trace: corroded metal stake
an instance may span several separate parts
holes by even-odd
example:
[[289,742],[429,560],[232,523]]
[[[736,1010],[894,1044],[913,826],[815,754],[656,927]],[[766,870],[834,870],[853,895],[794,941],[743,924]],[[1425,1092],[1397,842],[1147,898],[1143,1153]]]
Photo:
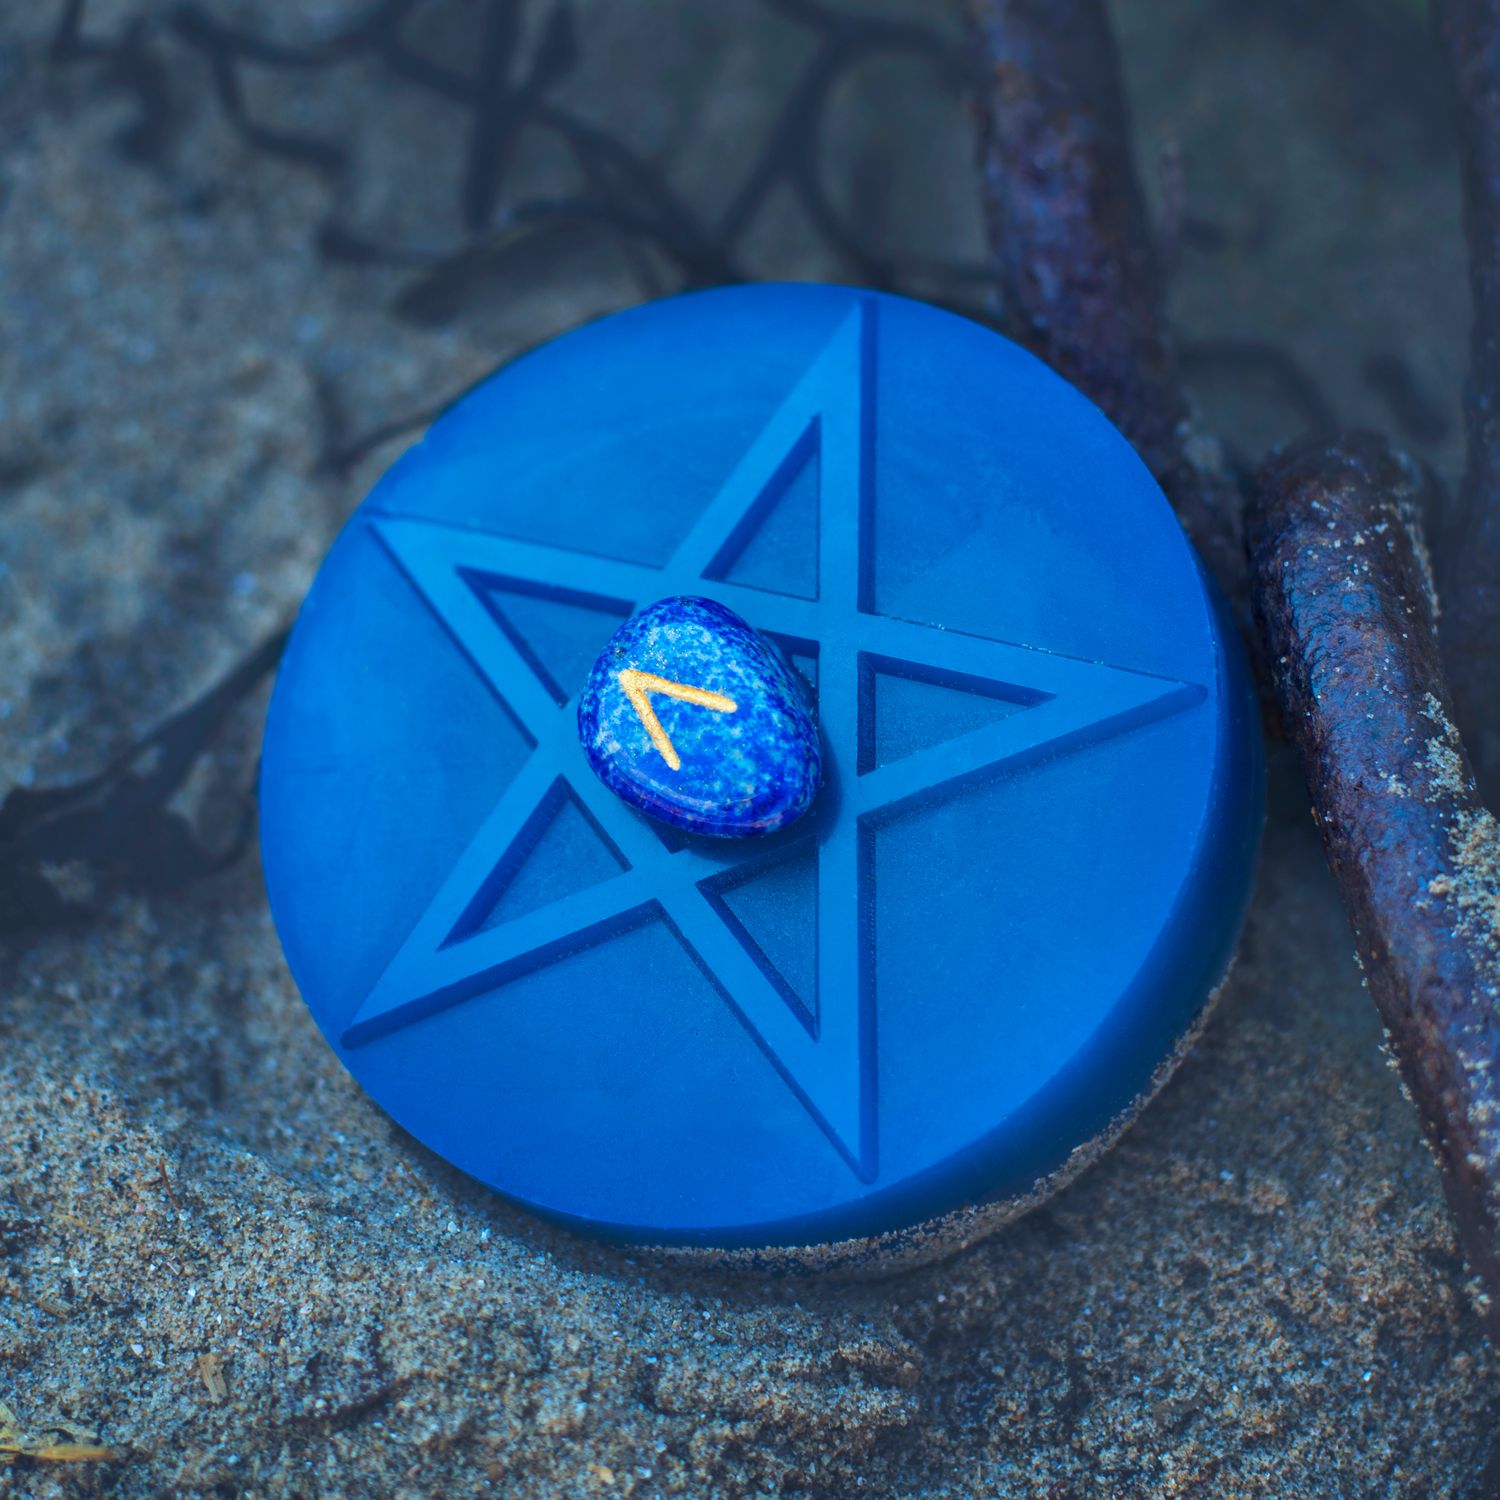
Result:
[[1193,434],[1162,310],[1162,279],[1155,239],[1136,173],[1130,123],[1114,40],[1101,0],[966,0],[979,68],[979,152],[992,258],[1001,276],[1001,300],[1011,333],[1092,398],[1128,437],[1162,485],[1192,539],[1231,598],[1243,598],[1244,564],[1238,487],[1219,463],[1217,446]]
[[1500,1337],[1500,830],[1478,797],[1439,660],[1435,597],[1416,503],[1427,482],[1422,472],[1370,435],[1298,445],[1266,465],[1250,521],[1253,605],[1266,638],[1286,730],[1299,751],[1329,859],[1351,916],[1361,960],[1406,1086],[1419,1110],[1470,1265],[1480,1278],[1479,1307],[1492,1336]]

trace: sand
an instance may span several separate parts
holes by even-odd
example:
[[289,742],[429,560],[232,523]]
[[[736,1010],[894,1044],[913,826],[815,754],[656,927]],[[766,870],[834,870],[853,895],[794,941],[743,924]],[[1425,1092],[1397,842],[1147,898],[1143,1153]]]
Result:
[[[1180,1073],[1113,1152],[1045,1206],[962,1255],[882,1283],[714,1275],[583,1245],[461,1180],[367,1103],[318,1038],[282,964],[252,848],[225,873],[163,894],[64,863],[47,876],[95,917],[9,943],[0,965],[0,1449],[71,1444],[113,1456],[0,1464],[0,1494],[518,1496],[1480,1496],[1500,1491],[1500,1361],[1481,1339],[1431,1163],[1391,1070],[1294,770],[1278,752],[1262,885],[1233,982]],[[224,127],[204,69],[157,29],[144,35],[172,81],[159,150],[129,153],[133,100],[90,65],[48,69],[45,14],[16,6],[0,25],[0,785],[52,785],[87,774],[209,684],[288,618],[334,531],[402,442],[387,442],[341,473],[329,451],[460,389],[521,345],[641,295],[616,247],[579,234],[412,316],[410,267],[326,265],[316,235],[330,219],[406,245],[455,246],[459,116],[363,63],[294,81],[257,73],[246,92],[256,116],[353,143],[351,168],[336,180],[251,152]],[[1176,303],[1196,345],[1264,333],[1295,349],[1347,417],[1380,423],[1451,470],[1458,434],[1421,416],[1455,410],[1465,317],[1450,142],[1411,8],[1345,5],[1298,32],[1293,7],[1132,3],[1119,10],[1148,159],[1181,144],[1190,213]],[[711,12],[673,4],[581,7],[583,37],[603,37],[570,90],[652,147],[689,197],[715,194],[794,71],[796,34],[740,0]],[[870,74],[831,133],[840,179],[858,183],[870,231],[973,254],[978,244],[962,112],[902,74]],[[229,724],[178,802],[215,842],[232,830],[253,777],[263,693]],[[1196,368],[1208,415],[1248,450],[1295,430],[1296,404],[1210,347]],[[753,237],[759,275],[838,272],[778,205]],[[154,8],[116,0],[89,22],[108,36]],[[283,29],[317,30],[342,7],[288,6]],[[1402,379],[1368,380],[1367,358],[1395,351]],[[902,78],[897,124],[880,98]]]

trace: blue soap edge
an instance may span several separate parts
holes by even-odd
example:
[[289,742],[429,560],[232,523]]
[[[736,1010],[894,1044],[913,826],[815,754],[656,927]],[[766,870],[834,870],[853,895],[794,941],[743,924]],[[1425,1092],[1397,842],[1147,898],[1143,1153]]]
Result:
[[[836,1208],[799,1215],[775,1225],[717,1227],[710,1231],[663,1234],[655,1228],[572,1215],[511,1194],[450,1163],[418,1140],[419,1149],[520,1209],[596,1240],[631,1246],[733,1251],[772,1250],[896,1236],[966,1210],[1022,1200],[1098,1139],[1110,1138],[1112,1125],[1151,1094],[1153,1080],[1194,1031],[1232,963],[1250,901],[1265,811],[1265,765],[1257,702],[1240,638],[1225,601],[1184,538],[1198,571],[1217,661],[1218,756],[1208,800],[1218,814],[1205,829],[1196,871],[1142,973],[1088,1045],[1021,1110],[1003,1119],[985,1138],[930,1169],[918,1187],[906,1181]],[[1151,970],[1171,963],[1173,940],[1205,905],[1233,912],[1234,921],[1212,924],[1214,939],[1201,945],[1191,983],[1179,979],[1167,1005]],[[535,350],[528,350],[477,379],[447,405],[432,426],[481,386],[522,364]],[[422,456],[426,434],[394,459],[375,490]],[[1018,1132],[1039,1143],[1034,1153],[1020,1161],[1001,1143]],[[1163,1022],[1129,1043],[1143,1008],[1161,1011]],[[314,1010],[312,1018],[342,1063],[344,1050]],[[1098,1096],[1097,1107],[1080,1117],[1076,1099],[1087,1092]],[[267,723],[274,719],[285,673],[277,673]],[[316,605],[312,589],[298,614],[298,626]],[[339,535],[359,524],[363,504],[349,516]],[[1128,1086],[1121,1087],[1122,1055],[1131,1057]],[[1080,391],[1067,387],[1103,421],[1109,421]],[[1045,364],[1018,347],[1017,352],[1058,378]],[[267,800],[261,786],[261,828],[264,833]],[[1205,885],[1220,893],[1220,901],[1205,900]],[[295,982],[301,987],[290,952],[285,954]],[[1012,1158],[1002,1171],[995,1157]]]

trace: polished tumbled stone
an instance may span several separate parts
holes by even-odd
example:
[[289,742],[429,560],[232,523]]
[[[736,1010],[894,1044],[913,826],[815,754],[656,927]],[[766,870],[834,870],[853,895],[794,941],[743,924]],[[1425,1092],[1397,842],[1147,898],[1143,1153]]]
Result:
[[703,598],[675,597],[660,601],[632,617],[613,635],[593,667],[578,708],[579,731],[590,765],[603,782],[630,804],[663,821],[693,833],[724,837],[762,836],[787,826],[809,809],[821,783],[820,741],[800,683],[767,640],[729,609]]

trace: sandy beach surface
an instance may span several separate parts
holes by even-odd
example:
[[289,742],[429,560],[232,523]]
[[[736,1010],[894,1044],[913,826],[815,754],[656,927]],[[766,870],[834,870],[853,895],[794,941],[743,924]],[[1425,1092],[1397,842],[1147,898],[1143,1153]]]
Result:
[[[1294,766],[1277,750],[1261,886],[1234,981],[1181,1072],[1114,1151],[1063,1194],[974,1250],[885,1282],[747,1278],[666,1267],[551,1230],[451,1172],[367,1102],[321,1041],[283,966],[252,845],[223,872],[183,883],[61,858],[41,873],[57,898],[93,912],[67,926],[27,928],[0,944],[0,1494],[691,1497],[1456,1496],[1500,1494],[1500,1360],[1481,1338],[1430,1158],[1391,1069]],[[597,228],[565,228],[435,279],[427,264],[467,244],[459,210],[467,115],[365,57],[319,71],[244,70],[244,107],[258,124],[348,148],[336,172],[258,149],[229,127],[208,65],[148,0],[90,5],[88,34],[136,41],[111,60],[48,61],[55,6],[5,6],[0,29],[0,789],[62,786],[96,772],[287,623],[336,529],[411,433],[341,462],[361,435],[433,407],[527,344],[642,297],[641,272],[674,282]],[[1148,182],[1177,261],[1172,299],[1206,421],[1248,456],[1300,430],[1311,406],[1264,348],[1291,353],[1341,419],[1382,428],[1451,476],[1462,459],[1457,410],[1467,320],[1455,165],[1440,79],[1417,5],[1340,0],[1321,6],[1123,0],[1116,8]],[[558,96],[635,144],[690,202],[720,207],[809,55],[805,33],[749,0],[597,0],[576,7],[581,62]],[[823,136],[836,197],[871,243],[916,254],[980,257],[979,219],[963,105],[910,60],[882,59],[850,76]],[[172,803],[212,848],[232,839],[253,782],[265,686],[234,711]],[[852,277],[781,194],[745,238],[745,269],[760,277]],[[246,4],[208,9],[289,40],[327,36],[351,3]],[[428,5],[423,45],[460,66],[472,13]],[[544,146],[517,153],[514,192],[547,190],[568,166]],[[108,1459],[4,1462],[7,1445],[107,1447]],[[856,9],[949,22],[946,8],[912,1]],[[352,259],[353,236],[399,253]]]

